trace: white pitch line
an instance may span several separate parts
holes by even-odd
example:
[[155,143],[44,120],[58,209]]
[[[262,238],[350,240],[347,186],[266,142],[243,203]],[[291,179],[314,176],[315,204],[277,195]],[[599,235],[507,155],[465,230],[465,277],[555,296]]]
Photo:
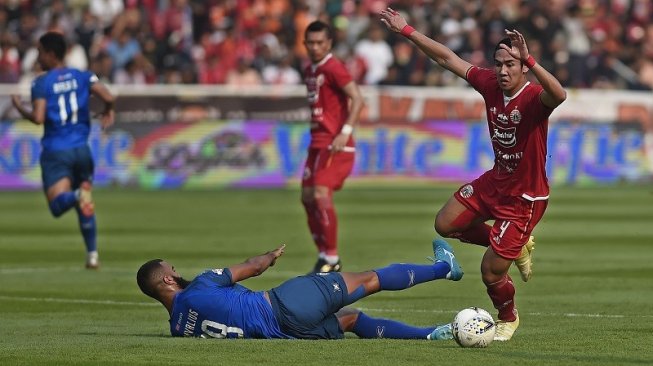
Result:
[[[47,297],[43,298],[33,297],[19,297],[0,295],[0,300],[12,300],[17,301],[40,302],[70,303],[79,304],[109,305],[132,306],[138,306],[155,307],[160,305],[156,303],[134,302],[127,301],[107,300],[74,299],[68,298],[57,298]],[[634,315],[612,314],[553,313],[543,313],[536,312],[532,313],[525,313],[531,316],[575,317],[590,318],[607,318],[611,319],[630,318],[653,318],[653,315]],[[363,311],[367,311],[383,313],[417,313],[456,314],[459,310],[428,310],[416,309],[408,310],[404,309],[374,308],[357,307]]]
[[79,304],[113,305],[132,306],[161,306],[156,303],[134,302],[125,301],[107,300],[74,299],[64,298],[57,298],[47,297],[43,298],[31,297],[22,297],[6,296],[0,295],[0,300],[13,300],[17,301],[40,302],[70,303]]
[[[593,313],[595,314],[569,313],[550,313],[532,312],[530,313],[524,313],[530,316],[565,317],[573,317],[596,318],[653,318],[653,315],[634,315],[612,314],[601,314]],[[380,312],[393,313],[397,312],[404,313],[445,313],[456,314],[460,310],[427,310],[413,309],[408,311],[404,309],[387,309],[369,308],[359,307],[360,310],[367,311]]]

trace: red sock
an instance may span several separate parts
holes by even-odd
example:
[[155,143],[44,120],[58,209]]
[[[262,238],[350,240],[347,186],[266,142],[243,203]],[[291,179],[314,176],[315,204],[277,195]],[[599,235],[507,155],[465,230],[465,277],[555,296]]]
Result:
[[319,212],[319,221],[320,229],[324,239],[324,251],[326,255],[338,255],[337,246],[337,220],[336,213],[334,208],[331,193],[326,197],[320,198],[315,201]]
[[306,212],[309,229],[312,237],[317,248],[320,253],[324,252],[326,248],[324,244],[324,236],[322,232],[322,226],[320,225],[319,218],[320,214],[316,204],[313,200],[312,202],[303,202],[304,207]]
[[465,230],[464,232],[456,233],[456,238],[463,242],[474,244],[486,247],[490,246],[490,238],[491,226],[484,223],[482,223]]
[[515,289],[511,277],[507,275],[499,281],[490,285],[486,285],[488,294],[492,301],[494,306],[498,311],[498,319],[505,321],[514,321],[516,317],[514,310],[515,307],[514,300]]
[[[484,223],[480,223],[463,231],[453,233],[449,236],[464,242],[480,245],[486,247],[490,246],[490,238],[491,226]],[[464,210],[452,223],[452,227],[465,227],[476,218],[476,214],[470,210]]]

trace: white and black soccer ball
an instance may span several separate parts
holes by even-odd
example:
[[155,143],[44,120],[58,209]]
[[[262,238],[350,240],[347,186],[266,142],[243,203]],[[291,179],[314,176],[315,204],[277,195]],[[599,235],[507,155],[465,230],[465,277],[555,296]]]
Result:
[[452,331],[454,339],[461,347],[469,347],[482,348],[486,347],[493,341],[496,331],[496,324],[493,318],[486,310],[476,307],[471,307],[462,310],[456,315],[452,323]]

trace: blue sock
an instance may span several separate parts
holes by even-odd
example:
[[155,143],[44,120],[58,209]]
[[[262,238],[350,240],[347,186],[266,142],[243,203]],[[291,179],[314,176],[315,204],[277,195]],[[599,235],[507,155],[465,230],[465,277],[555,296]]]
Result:
[[51,212],[53,216],[58,217],[60,216],[74,206],[77,202],[77,197],[73,191],[69,191],[60,194],[53,199],[53,200],[49,202],[49,207]]
[[423,328],[411,326],[403,323],[391,320],[378,318],[372,318],[361,312],[358,317],[352,331],[361,338],[377,338],[400,339],[426,339],[429,334],[436,328],[432,327]]
[[444,262],[438,262],[429,265],[407,264],[392,264],[386,267],[374,270],[378,276],[381,290],[402,290],[413,286],[417,284],[434,280],[445,278],[450,269],[449,263]]
[[87,252],[95,251],[97,250],[96,237],[96,224],[95,215],[89,216],[84,216],[79,208],[80,207],[76,207],[77,212],[79,221],[80,230],[82,234],[86,246]]

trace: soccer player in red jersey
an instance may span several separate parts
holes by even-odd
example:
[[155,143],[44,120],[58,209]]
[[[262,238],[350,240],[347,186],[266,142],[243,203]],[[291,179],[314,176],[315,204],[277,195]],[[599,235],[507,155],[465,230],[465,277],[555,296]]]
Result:
[[302,201],[307,215],[309,229],[319,252],[319,256],[312,272],[337,272],[341,270],[341,262],[338,254],[337,237],[337,218],[333,202],[333,192],[340,189],[353,168],[355,147],[352,132],[363,106],[363,99],[357,86],[341,61],[335,58],[331,52],[333,34],[330,26],[320,20],[310,23],[306,30],[304,43],[311,62],[304,71],[304,80],[306,84],[311,111],[311,120],[310,124],[311,142],[309,148],[302,181]]
[[[516,30],[506,30],[507,37],[496,46],[494,54],[494,70],[474,66],[459,57],[447,47],[416,31],[398,12],[389,8],[381,12],[381,19],[392,31],[402,34],[442,67],[467,80],[484,98],[488,125],[495,157],[494,167],[473,181],[462,186],[437,213],[434,226],[438,234],[487,247],[481,263],[482,278],[490,298],[498,312],[499,321],[495,340],[508,341],[520,323],[514,302],[515,287],[508,273],[510,265],[515,261],[525,281],[531,276],[530,257],[533,244],[530,235],[534,227],[542,217],[547,205],[549,190],[545,169],[547,142],[548,118],[552,111],[566,99],[566,92],[556,78],[535,61],[529,53],[524,37]],[[530,69],[540,85],[529,82],[526,75]],[[486,224],[487,220],[494,220],[493,227]]]

